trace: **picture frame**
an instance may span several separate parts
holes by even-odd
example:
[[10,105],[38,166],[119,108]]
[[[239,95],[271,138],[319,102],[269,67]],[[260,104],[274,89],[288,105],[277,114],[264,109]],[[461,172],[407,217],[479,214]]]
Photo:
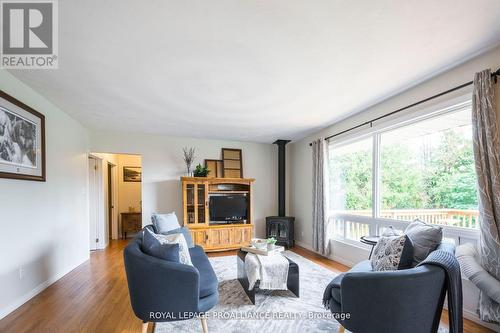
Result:
[[0,90],[0,178],[36,181],[46,181],[46,161],[45,138],[45,119],[44,115],[25,104],[15,98]]
[[223,173],[223,178],[243,178],[242,149],[230,148],[222,148]]
[[141,182],[142,180],[142,169],[141,167],[129,166],[123,166],[123,182]]
[[210,171],[207,177],[210,178],[222,178],[223,176],[223,161],[221,160],[209,159],[205,159],[204,164],[205,162],[205,167],[207,167]]

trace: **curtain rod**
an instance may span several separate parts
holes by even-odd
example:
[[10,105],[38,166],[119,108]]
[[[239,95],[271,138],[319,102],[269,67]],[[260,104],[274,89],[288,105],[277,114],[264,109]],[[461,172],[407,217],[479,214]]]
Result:
[[[340,135],[361,127],[366,125],[370,125],[374,122],[387,117],[408,109],[418,105],[429,101],[447,94],[463,88],[473,84],[473,80],[468,82],[432,96],[411,104],[398,109],[368,121],[362,123],[337,133],[329,136],[324,139],[325,141]],[[500,68],[495,71],[491,73],[491,77],[494,79],[494,83],[497,83],[497,76],[500,76]],[[312,143],[309,143],[309,146],[312,146]]]

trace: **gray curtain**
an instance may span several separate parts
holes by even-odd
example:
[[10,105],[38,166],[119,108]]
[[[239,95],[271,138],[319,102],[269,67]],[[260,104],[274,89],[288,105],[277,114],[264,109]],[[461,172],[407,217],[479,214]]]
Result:
[[[494,103],[494,96],[490,70],[486,70],[475,74],[474,83],[472,105],[473,143],[475,165],[478,181],[478,190],[480,221],[479,257],[481,266],[493,277],[500,281],[500,141]],[[487,296],[485,292],[481,291],[479,303],[479,314],[482,320],[490,322],[500,322],[500,305]]]
[[324,138],[320,138],[312,142],[313,168],[313,191],[312,195],[313,201],[313,249],[318,252],[324,255],[329,255],[329,243],[327,237],[327,209],[326,200],[328,188],[325,177],[326,159],[326,144]]

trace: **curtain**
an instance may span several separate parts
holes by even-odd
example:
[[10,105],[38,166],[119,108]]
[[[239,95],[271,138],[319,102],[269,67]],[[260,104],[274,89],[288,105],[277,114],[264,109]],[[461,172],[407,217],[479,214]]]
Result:
[[327,237],[327,224],[328,220],[327,213],[327,204],[326,206],[328,187],[325,177],[326,159],[326,146],[325,141],[322,137],[312,142],[313,166],[313,191],[312,195],[313,201],[313,249],[318,252],[324,255],[329,255],[330,251],[329,244]]
[[[474,81],[472,104],[473,146],[478,185],[478,190],[480,226],[479,256],[481,266],[493,277],[500,281],[500,141],[494,103],[494,96],[490,70],[485,70],[475,74]],[[486,292],[480,291],[479,314],[482,320],[490,322],[500,322],[500,305],[487,296]]]

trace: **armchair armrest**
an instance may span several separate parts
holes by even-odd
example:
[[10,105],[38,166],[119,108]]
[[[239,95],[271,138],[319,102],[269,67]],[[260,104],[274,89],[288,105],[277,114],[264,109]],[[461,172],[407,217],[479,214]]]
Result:
[[342,322],[343,326],[354,332],[433,332],[438,326],[445,294],[444,292],[445,274],[443,270],[437,267],[423,266],[406,270],[379,272],[347,272],[341,282],[341,310],[345,313],[350,313],[350,319]]
[[[132,307],[137,317],[145,321],[166,321],[184,319],[189,319],[180,317],[185,316],[185,312],[193,314],[198,312],[199,290],[199,272],[195,267],[178,263],[170,262],[149,256],[143,253],[140,249],[138,243],[132,243],[124,249],[124,260]],[[151,313],[163,313],[158,317],[151,318]]]

